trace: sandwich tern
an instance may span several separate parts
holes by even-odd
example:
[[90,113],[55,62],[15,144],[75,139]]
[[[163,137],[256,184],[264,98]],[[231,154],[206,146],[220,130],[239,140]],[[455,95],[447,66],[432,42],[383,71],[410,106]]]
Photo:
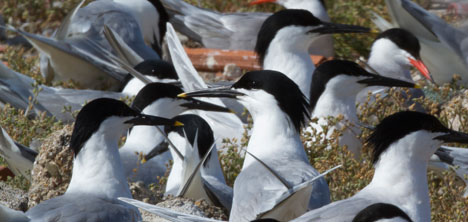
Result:
[[[295,218],[310,209],[314,209],[329,203],[330,199],[328,186],[323,177],[303,188],[288,194],[285,199],[282,194],[291,187],[307,181],[319,174],[310,164],[300,138],[299,131],[309,117],[309,104],[297,85],[285,75],[276,71],[264,70],[245,73],[236,83],[229,87],[197,91],[178,95],[182,97],[223,97],[236,99],[249,110],[254,122],[250,139],[248,144],[247,151],[250,155],[246,155],[241,172],[236,179],[234,185],[234,197],[230,217],[230,221],[248,221],[260,218],[274,218],[285,221]],[[281,181],[275,174],[280,175]]]
[[[170,149],[174,161],[167,182],[165,195],[182,196],[196,200],[200,199],[204,199],[210,203],[224,208],[228,211],[231,209],[232,201],[232,188],[226,185],[225,179],[220,165],[213,132],[207,122],[197,115],[190,114],[175,116],[173,120],[181,122],[185,125],[181,127],[166,126],[164,131],[167,133],[168,137],[176,147]],[[174,149],[178,149],[182,155],[183,159],[179,157]]]
[[427,166],[431,157],[444,142],[451,142],[468,143],[468,134],[455,131],[447,128],[435,117],[431,115],[412,111],[405,111],[388,116],[379,123],[367,141],[373,148],[373,160],[375,171],[373,178],[370,184],[353,196],[347,199],[334,202],[321,208],[310,211],[293,221],[297,222],[304,221],[351,221],[359,211],[373,203],[383,202],[398,206],[414,221],[430,221],[431,219],[428,184],[427,179]]
[[[163,129],[157,129],[156,126],[134,126],[128,133],[126,142],[119,150],[124,168],[125,174],[130,181],[142,181],[146,184],[157,182],[157,176],[163,176],[166,171],[166,162],[171,159],[171,154],[167,150],[168,146],[164,144],[165,136],[161,133]],[[200,109],[201,110],[221,112],[231,112],[227,108],[191,98],[178,98],[177,95],[183,93],[181,88],[174,85],[163,83],[152,83],[145,86],[136,96],[132,104],[132,108],[139,111],[144,114],[159,116],[166,118],[172,118],[188,110]],[[140,165],[141,159],[139,153],[144,157],[151,153],[160,153],[155,157],[151,158],[147,158],[146,163]]]
[[263,69],[279,71],[285,74],[297,84],[305,96],[309,99],[312,74],[315,68],[307,50],[308,46],[316,40],[320,36],[324,34],[341,33],[356,33],[369,32],[368,28],[358,26],[330,23],[322,21],[306,10],[289,9],[280,11],[275,13],[266,19],[259,31],[255,50],[259,57],[259,61]]
[[24,213],[19,215],[23,220],[27,217],[30,221],[135,221],[141,220],[140,214],[136,208],[115,198],[120,197],[131,197],[127,181],[124,175],[118,151],[118,142],[123,132],[133,125],[180,125],[182,124],[168,119],[141,114],[137,111],[132,109],[122,102],[115,99],[101,98],[92,101],[82,108],[77,117],[71,138],[70,146],[74,153],[74,161],[71,181],[64,195],[44,201]]
[[354,62],[342,60],[332,60],[325,62],[315,69],[312,80],[310,103],[312,112],[312,118],[318,118],[318,123],[311,123],[310,128],[305,130],[311,132],[312,128],[318,132],[323,132],[323,126],[328,124],[327,120],[329,116],[337,117],[341,115],[345,120],[330,128],[327,135],[322,135],[328,139],[335,129],[345,129],[339,139],[340,146],[346,145],[348,149],[356,158],[360,158],[362,143],[358,137],[361,131],[359,126],[359,122],[356,110],[356,97],[359,92],[370,86],[407,87],[414,88],[415,84],[410,82],[378,75],[369,72],[362,68]]
[[[257,36],[262,24],[272,13],[249,12],[243,13],[221,13],[205,9],[199,8],[181,0],[162,0],[163,5],[165,6],[171,16],[170,20],[177,30],[191,39],[201,43],[204,47],[211,48],[238,50],[254,50]],[[326,11],[323,1],[315,0],[279,0],[277,1],[270,1],[281,5],[288,9],[302,9],[310,11],[313,15],[323,21],[330,22],[330,19]],[[331,35],[324,35],[311,44],[309,49],[309,53],[329,57],[334,56],[333,41]],[[265,1],[254,1],[249,4],[257,4],[267,2]]]

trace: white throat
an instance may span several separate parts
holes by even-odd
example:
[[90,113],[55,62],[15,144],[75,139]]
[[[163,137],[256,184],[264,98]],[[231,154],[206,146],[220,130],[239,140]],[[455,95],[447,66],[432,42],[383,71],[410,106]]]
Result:
[[68,188],[65,194],[74,193],[83,193],[110,198],[125,197],[131,198],[131,194],[124,173],[118,149],[118,141],[123,132],[126,130],[126,126],[122,124],[121,120],[115,120],[119,117],[111,117],[102,122],[99,128],[88,140],[83,146],[74,161],[72,178]]
[[360,195],[372,193],[372,195],[380,199],[380,201],[386,201],[402,208],[410,217],[414,221],[430,221],[431,217],[430,208],[430,203],[427,176],[427,166],[430,157],[442,143],[437,142],[432,139],[440,134],[434,133],[430,133],[426,131],[417,131],[408,135],[392,144],[380,155],[380,159],[375,165],[375,174],[370,184],[358,194]]
[[[252,116],[254,122],[251,135],[247,149],[251,153],[257,157],[265,161],[267,160],[282,159],[282,160],[289,159],[308,161],[303,145],[298,132],[296,130],[291,120],[279,107],[276,100],[272,95],[267,93],[262,90],[253,91],[248,93],[252,95],[242,97],[239,101],[247,108]],[[244,162],[243,170],[255,161],[250,155],[246,155]]]
[[263,64],[263,69],[268,70],[273,70],[281,72],[287,76],[297,84],[304,95],[309,99],[310,93],[310,88],[312,77],[315,67],[308,52],[308,49],[313,40],[310,36],[307,36],[301,33],[305,33],[305,28],[292,26],[294,27],[285,27],[280,30],[270,44],[266,53]]

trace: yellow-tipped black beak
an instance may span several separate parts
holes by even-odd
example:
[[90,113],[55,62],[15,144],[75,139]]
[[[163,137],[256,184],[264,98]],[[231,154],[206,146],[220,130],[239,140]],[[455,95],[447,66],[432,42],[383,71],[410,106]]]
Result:
[[151,125],[155,126],[160,125],[179,126],[183,126],[184,124],[180,122],[165,118],[154,116],[142,114],[140,114],[134,118],[126,121],[125,123],[127,124],[138,125]]
[[447,142],[466,143],[468,143],[468,134],[452,130],[450,130],[447,134],[436,137],[433,139],[443,140],[441,141]]
[[365,27],[353,25],[341,24],[322,22],[322,25],[316,28],[309,31],[309,33],[332,34],[335,33],[369,33],[370,29]]
[[186,93],[182,93],[177,96],[180,98],[200,97],[214,97],[233,98],[237,98],[238,96],[242,96],[246,95],[242,93],[232,89],[223,87],[224,88],[218,88],[203,90],[194,92]]
[[196,109],[208,111],[223,112],[231,112],[233,111],[225,107],[220,106],[210,103],[195,99],[189,98],[182,98],[187,102],[181,105],[181,106],[186,108],[189,109]]
[[370,76],[368,78],[358,81],[358,83],[362,83],[367,85],[368,86],[378,86],[397,87],[402,87],[415,88],[419,87],[416,84],[408,82],[401,80],[390,78],[374,74],[369,73]]

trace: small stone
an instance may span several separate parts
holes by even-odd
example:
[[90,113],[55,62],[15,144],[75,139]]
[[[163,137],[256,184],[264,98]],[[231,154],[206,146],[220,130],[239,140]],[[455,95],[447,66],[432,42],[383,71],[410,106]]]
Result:
[[[73,157],[73,153],[71,149],[69,149],[69,142],[73,129],[72,125],[67,125],[62,129],[55,132],[45,139],[38,151],[39,153],[35,161],[31,175],[32,177],[31,186],[28,193],[29,201],[28,206],[30,208],[45,200],[61,195],[66,191],[71,178]],[[68,141],[64,142],[68,137]]]
[[224,70],[223,74],[227,79],[232,80],[237,78],[241,76],[242,74],[242,69],[235,64],[227,64],[224,66]]

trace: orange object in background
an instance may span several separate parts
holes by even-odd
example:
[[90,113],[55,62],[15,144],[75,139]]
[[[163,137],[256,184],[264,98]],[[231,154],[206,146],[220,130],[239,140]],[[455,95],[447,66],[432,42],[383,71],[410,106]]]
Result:
[[[195,68],[199,71],[210,72],[223,72],[224,67],[228,64],[233,64],[237,65],[241,69],[250,71],[262,69],[258,62],[257,56],[254,51],[240,50],[226,50],[218,49],[196,48],[185,48],[185,52],[186,51]],[[331,59],[321,56],[311,55],[311,58],[316,66],[321,63],[325,61]]]

